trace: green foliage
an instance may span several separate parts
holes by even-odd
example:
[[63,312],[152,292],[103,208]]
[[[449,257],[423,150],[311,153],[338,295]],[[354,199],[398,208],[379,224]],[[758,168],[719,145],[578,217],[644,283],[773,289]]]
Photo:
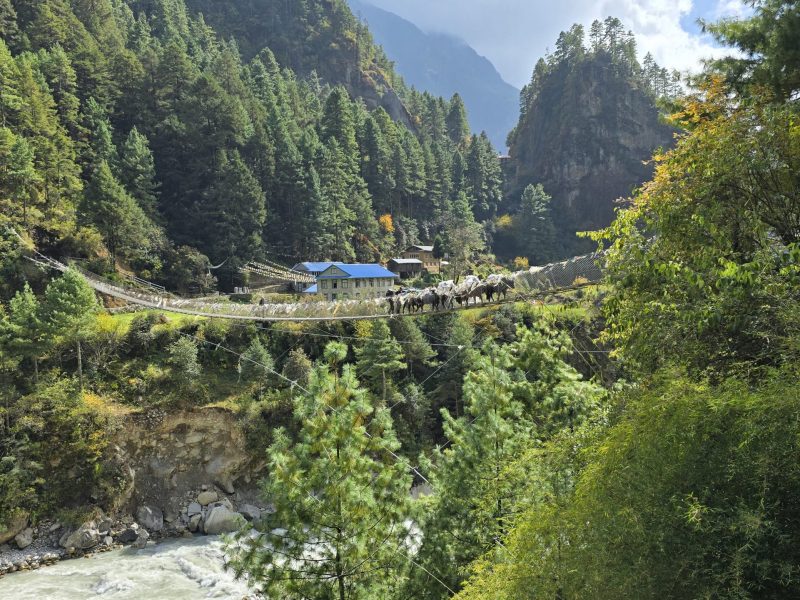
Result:
[[564,464],[580,467],[581,475],[557,502],[544,500],[522,516],[494,567],[486,564],[461,598],[529,598],[550,597],[637,598],[685,597],[700,598],[785,598],[797,592],[796,550],[790,542],[797,534],[795,505],[783,501],[798,494],[796,419],[800,399],[792,382],[797,376],[791,369],[770,374],[755,389],[735,379],[718,386],[693,382],[675,371],[662,372],[648,386],[624,395],[625,417],[590,449],[588,464],[572,460]]
[[[450,444],[445,450],[434,452],[428,472],[432,473],[433,496],[428,500],[422,523],[423,541],[418,560],[431,572],[443,578],[449,587],[457,590],[467,577],[469,565],[483,554],[502,545],[502,538],[509,532],[518,514],[531,501],[526,483],[535,467],[526,457],[538,447],[538,441],[546,440],[564,430],[574,430],[596,411],[603,393],[596,385],[581,381],[580,375],[564,362],[570,351],[569,339],[550,330],[520,329],[517,342],[506,346],[487,345],[466,376],[463,385],[465,413],[457,418],[443,409],[444,433]],[[427,573],[416,572],[410,589],[419,598],[445,598],[443,586],[436,586]]]
[[197,344],[194,340],[187,337],[181,336],[169,347],[169,357],[168,361],[172,368],[172,375],[175,380],[181,387],[186,388],[195,385],[201,374],[201,368],[198,359],[198,349]]
[[94,224],[103,235],[113,263],[117,256],[132,258],[144,256],[153,245],[156,234],[156,228],[143,209],[114,177],[108,163],[103,159],[99,163],[94,172],[87,188],[82,212],[87,220]]
[[102,495],[100,491],[112,474],[106,473],[100,468],[107,443],[107,431],[109,424],[105,418],[87,406],[75,383],[66,378],[43,384],[30,394],[17,399],[8,407],[0,433],[0,526],[20,508],[35,515],[52,513],[56,509],[74,506],[85,502],[88,494]]
[[546,264],[553,256],[552,251],[555,238],[555,229],[550,204],[551,198],[540,185],[530,185],[524,190],[518,214],[515,219],[516,239],[520,241],[519,254],[528,258],[531,264],[539,265]]
[[384,321],[373,321],[365,331],[363,346],[356,348],[355,352],[357,359],[357,370],[361,380],[366,382],[368,388],[385,404],[387,399],[387,389],[392,386],[392,374],[405,369],[404,354],[400,344],[393,337],[388,326]]
[[748,95],[752,93],[759,94],[759,88],[768,88],[778,101],[794,100],[800,88],[800,55],[797,50],[796,40],[800,34],[800,9],[795,2],[784,0],[747,0],[747,4],[753,8],[753,15],[742,19],[728,19],[715,23],[703,23],[704,27],[722,44],[737,49],[739,54],[711,61],[709,69],[724,76],[729,84],[741,94]]
[[[255,587],[266,593],[286,598],[339,598],[387,597],[402,583],[405,563],[409,490],[411,482],[407,463],[393,458],[398,445],[391,427],[391,419],[385,409],[374,410],[365,391],[359,388],[352,367],[345,366],[340,377],[322,364],[312,371],[307,392],[296,401],[294,417],[299,427],[298,439],[293,444],[286,432],[279,432],[269,451],[269,476],[265,484],[265,494],[275,506],[275,511],[259,523],[259,535],[242,534],[229,549],[233,555],[232,565],[238,576],[247,573]],[[341,356],[341,349],[329,346],[326,355]]]
[[264,347],[256,336],[252,341],[245,352],[242,355],[239,366],[240,372],[245,381],[254,382],[258,382],[263,385],[272,377],[274,370],[274,362],[268,351]]
[[606,336],[636,365],[649,371],[675,358],[697,370],[711,369],[721,374],[791,360],[794,355],[791,341],[798,333],[797,261],[800,238],[800,179],[800,133],[793,110],[786,107],[731,106],[717,87],[710,89],[706,100],[690,100],[676,118],[695,123],[694,131],[684,137],[673,151],[657,156],[656,176],[636,196],[633,207],[624,212],[604,236],[612,240],[607,269],[615,285],[605,305],[610,324]]
[[51,340],[57,343],[67,343],[84,340],[91,332],[99,307],[94,291],[88,285],[83,277],[75,271],[71,269],[65,272],[62,276],[52,281],[46,288],[41,308],[42,314],[41,319],[44,329]]

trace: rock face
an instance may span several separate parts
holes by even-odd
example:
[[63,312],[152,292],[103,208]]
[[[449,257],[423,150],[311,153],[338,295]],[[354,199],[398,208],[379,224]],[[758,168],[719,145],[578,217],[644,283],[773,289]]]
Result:
[[653,100],[636,81],[620,75],[607,56],[599,55],[574,65],[562,64],[541,79],[538,90],[513,133],[507,173],[510,177],[510,203],[517,204],[526,185],[540,183],[553,198],[552,209],[561,244],[559,251],[562,256],[572,255],[595,245],[587,241],[579,242],[574,235],[576,231],[595,230],[609,225],[613,219],[616,199],[630,196],[633,189],[650,178],[653,166],[643,164],[657,148],[671,146],[673,130],[659,121],[659,115]]
[[137,510],[136,514],[137,520],[147,530],[156,532],[162,530],[164,526],[164,520],[162,511],[158,508],[150,506],[140,506]]
[[[263,466],[263,459],[254,459],[246,447],[245,437],[240,425],[232,413],[223,409],[212,408],[179,412],[168,415],[156,412],[134,416],[120,431],[116,440],[118,458],[130,472],[130,499],[118,508],[131,511],[138,507],[159,507],[169,515],[187,506],[187,494],[192,493],[191,499],[196,500],[193,492],[210,483],[229,493],[239,488],[254,487]],[[205,505],[219,500],[218,492],[210,490],[198,504]],[[145,523],[146,519],[137,514],[138,523],[154,532],[160,530]]]
[[237,531],[246,523],[245,519],[241,514],[234,512],[222,505],[218,505],[213,507],[206,516],[203,525],[203,532],[210,535],[216,535],[224,533],[231,533]]

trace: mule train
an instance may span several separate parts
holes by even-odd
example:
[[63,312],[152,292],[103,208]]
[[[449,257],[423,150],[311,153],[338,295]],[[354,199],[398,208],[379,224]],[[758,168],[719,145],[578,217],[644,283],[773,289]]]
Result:
[[483,303],[501,299],[505,300],[508,293],[515,285],[515,278],[508,275],[499,275],[493,274],[482,282],[477,276],[471,275],[467,276],[462,283],[456,284],[451,280],[441,282],[435,287],[431,287],[418,291],[391,291],[387,292],[386,300],[390,314],[399,314],[424,312],[426,306],[430,306],[431,311],[454,309],[456,304],[460,307],[469,307],[471,299],[476,306],[479,300]]

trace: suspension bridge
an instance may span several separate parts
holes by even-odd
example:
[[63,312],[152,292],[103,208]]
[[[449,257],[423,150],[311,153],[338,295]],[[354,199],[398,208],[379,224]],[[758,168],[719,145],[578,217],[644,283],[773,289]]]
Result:
[[[438,310],[422,308],[421,312],[394,313],[387,298],[376,298],[330,301],[265,302],[257,304],[245,304],[230,301],[221,296],[220,300],[182,298],[155,286],[138,286],[132,279],[127,283],[116,282],[93,273],[75,264],[69,264],[33,251],[28,259],[42,267],[62,272],[72,269],[79,273],[93,289],[101,294],[141,307],[188,315],[245,321],[294,322],[311,321],[360,320],[450,312],[474,307],[495,305],[539,298],[600,283],[603,278],[603,255],[591,254],[515,272],[502,277],[511,284],[506,296],[493,302],[487,302],[479,295],[470,296],[474,302],[449,306]],[[308,276],[275,264],[251,263],[246,269],[276,278],[287,277],[294,281],[307,281]]]

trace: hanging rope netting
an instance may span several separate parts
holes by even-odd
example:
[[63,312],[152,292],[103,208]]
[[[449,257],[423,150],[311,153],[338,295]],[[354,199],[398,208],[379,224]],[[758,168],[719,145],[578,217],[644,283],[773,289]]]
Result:
[[[443,282],[434,288],[397,294],[390,298],[376,298],[330,301],[300,301],[281,303],[245,304],[228,301],[213,301],[182,298],[165,293],[157,293],[150,289],[139,289],[111,281],[72,264],[71,267],[81,274],[92,288],[98,292],[139,306],[182,314],[240,320],[269,321],[320,321],[382,318],[391,315],[408,315],[434,311],[444,312],[478,305],[504,303],[533,298],[602,282],[602,254],[591,254],[504,275],[496,274],[482,280],[472,275],[463,278],[459,283]],[[45,267],[65,272],[70,265],[36,253],[31,260]]]

